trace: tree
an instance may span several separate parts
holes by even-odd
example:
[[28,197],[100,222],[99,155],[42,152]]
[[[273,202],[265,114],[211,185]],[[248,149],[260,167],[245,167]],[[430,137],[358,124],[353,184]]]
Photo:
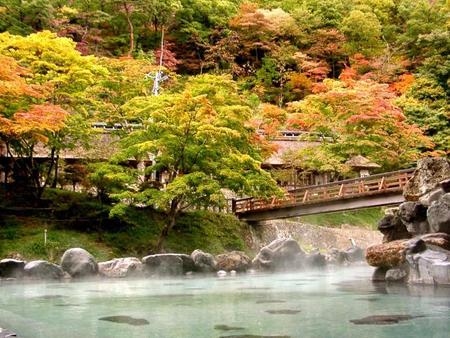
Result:
[[389,90],[389,86],[368,80],[350,81],[346,83],[337,81],[326,80],[327,90],[321,93],[307,96],[303,101],[292,103],[289,108],[290,112],[295,114],[296,119],[301,120],[304,129],[320,134],[323,140],[320,145],[301,151],[300,157],[311,164],[320,163],[319,169],[334,167],[336,172],[345,169],[339,165],[355,155],[362,155],[381,165],[383,170],[397,169],[408,166],[420,157],[422,151],[432,149],[433,144],[423,133],[421,129],[414,125],[408,123],[400,108],[394,104],[395,95]]
[[[31,74],[29,69],[19,66],[14,59],[0,55],[0,62],[2,66],[0,73],[0,141],[5,143],[8,155],[20,170],[26,184],[30,183],[36,198],[40,198],[44,189],[48,185],[51,172],[54,166],[54,161],[51,161],[46,173],[41,170],[41,166],[34,158],[35,149],[38,143],[45,144],[51,143],[55,136],[65,125],[68,113],[59,106],[44,102],[49,92],[45,86],[28,84],[25,78]],[[5,180],[9,179],[6,174]]]
[[[36,193],[35,197],[39,199],[52,174],[56,185],[59,154],[61,150],[75,147],[83,144],[89,140],[90,124],[90,113],[85,110],[86,102],[85,90],[107,73],[105,68],[97,64],[97,60],[93,56],[86,57],[81,55],[75,48],[75,43],[65,38],[58,38],[55,34],[48,32],[42,32],[23,37],[6,33],[0,34],[0,55],[14,61],[9,62],[10,67],[16,74],[5,88],[9,88],[0,101],[5,107],[0,116],[8,120],[8,142],[15,154],[19,154],[32,172]],[[48,153],[49,167],[54,169],[53,173],[33,160],[33,153],[38,142],[45,146],[41,150]],[[7,91],[23,93],[15,99],[10,100],[11,94]],[[42,187],[38,178],[45,179],[45,183]],[[35,94],[29,91],[36,90]]]
[[119,213],[124,204],[129,203],[136,205],[150,205],[167,212],[167,222],[162,230],[156,247],[158,251],[162,250],[164,240],[175,224],[177,217],[182,211],[197,207],[221,206],[225,201],[223,189],[228,189],[240,194],[260,196],[271,196],[279,192],[271,176],[260,168],[261,160],[252,129],[246,126],[251,114],[250,108],[237,92],[236,86],[230,78],[222,76],[203,75],[191,78],[181,92],[146,98],[147,105],[139,104],[141,115],[145,115],[143,129],[134,131],[122,140],[122,151],[117,161],[132,158],[139,160],[148,158],[149,154],[154,154],[154,164],[148,168],[148,172],[163,172],[165,179],[165,187],[160,189],[150,184],[145,184],[138,187],[131,187],[117,196],[122,202],[114,206],[113,213]]
[[347,38],[346,46],[349,54],[361,53],[365,55],[372,55],[377,54],[382,46],[381,41],[381,26],[376,16],[370,12],[364,12],[360,10],[352,10],[342,22],[341,30]]

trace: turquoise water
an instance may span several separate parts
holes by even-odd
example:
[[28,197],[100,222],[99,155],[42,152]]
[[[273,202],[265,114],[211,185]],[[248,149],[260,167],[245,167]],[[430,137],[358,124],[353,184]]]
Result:
[[[383,284],[368,283],[372,270],[366,266],[346,269],[270,275],[245,275],[220,279],[215,277],[184,279],[160,280],[156,279],[100,281],[42,284],[0,284],[0,326],[14,331],[23,338],[153,337],[169,338],[182,337],[209,338],[246,335],[307,337],[450,337],[450,289],[387,287]],[[390,325],[356,325],[349,321],[372,315],[409,315],[418,317]],[[148,325],[134,325],[98,320],[109,316],[127,316],[148,321]]]

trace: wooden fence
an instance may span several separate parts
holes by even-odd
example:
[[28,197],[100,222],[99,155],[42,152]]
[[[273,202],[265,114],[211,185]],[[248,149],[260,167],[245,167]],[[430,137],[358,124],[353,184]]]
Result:
[[307,186],[287,191],[285,195],[281,198],[264,199],[248,198],[238,199],[233,202],[233,211],[237,214],[262,210],[276,209],[298,205],[319,203],[334,200],[356,198],[363,196],[382,194],[389,192],[401,192],[408,181],[412,176],[415,169],[413,168],[393,172],[389,172],[365,177],[334,182],[322,185]]

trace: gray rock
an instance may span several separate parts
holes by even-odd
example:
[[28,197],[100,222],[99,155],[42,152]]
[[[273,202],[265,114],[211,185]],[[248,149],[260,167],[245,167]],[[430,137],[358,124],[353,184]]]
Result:
[[196,270],[202,272],[213,272],[217,270],[217,263],[213,255],[209,254],[197,249],[191,253],[191,257],[194,263],[195,267]]
[[432,232],[439,232],[450,233],[450,193],[447,193],[441,197],[438,201],[434,201],[428,209],[427,213],[427,217],[430,228]]
[[444,192],[440,186],[430,191],[423,195],[419,198],[419,203],[420,203],[425,206],[428,207],[432,204],[432,202],[439,200],[444,194]]
[[252,262],[254,267],[259,269],[275,271],[280,270],[288,270],[297,268],[299,259],[298,254],[305,254],[296,241],[292,239],[286,239],[276,239],[268,245],[262,248]]
[[310,268],[320,268],[325,267],[327,263],[326,260],[325,256],[318,252],[313,252],[313,253],[305,255],[304,259],[304,263],[305,267]]
[[191,271],[195,268],[194,264],[191,257],[184,254],[179,254],[169,253],[167,254],[160,254],[150,255],[143,258],[142,261],[144,265],[144,273],[153,275],[154,274],[164,276],[174,276],[181,275],[186,272]]
[[450,179],[447,179],[440,182],[441,189],[442,189],[444,193],[450,193]]
[[348,263],[347,254],[343,251],[339,250],[336,248],[332,248],[329,253],[327,259],[328,257],[328,262],[331,264],[339,265],[343,265]]
[[141,261],[137,258],[133,257],[128,257],[126,258],[119,258],[104,262],[98,263],[99,271],[100,275],[110,278],[116,278],[135,277],[140,276],[143,271],[143,265]]
[[388,270],[387,268],[383,267],[377,267],[374,271],[372,275],[372,281],[377,282],[383,282],[385,281],[385,277]]
[[424,158],[418,161],[416,170],[413,176],[406,185],[403,194],[406,201],[418,201],[420,197],[438,187],[442,181],[450,178],[450,162],[445,158],[433,158]]
[[244,272],[249,269],[251,265],[251,261],[249,257],[243,252],[239,251],[233,251],[218,255],[215,257],[217,264],[216,266],[217,270],[223,270],[228,272],[234,270],[240,272]]
[[407,239],[411,237],[411,234],[410,234],[397,213],[397,214],[388,214],[383,217],[378,223],[378,230],[384,235],[383,240],[384,243],[389,242],[396,240],[403,239]]
[[72,277],[76,278],[93,276],[97,275],[98,271],[98,265],[94,257],[90,253],[85,250],[81,248],[73,248],[66,250],[61,259],[61,265],[62,269],[68,273]]
[[359,247],[355,246],[350,248],[345,251],[347,261],[352,262],[360,262],[365,260],[365,253],[363,249]]
[[385,275],[385,280],[388,282],[401,282],[405,280],[408,275],[408,269],[405,267],[401,267],[397,268],[388,269]]
[[4,329],[0,328],[0,338],[9,338],[18,337],[17,334],[11,331]]
[[38,260],[36,261],[32,261],[26,264],[24,268],[25,275],[30,278],[35,279],[42,279],[46,280],[55,279],[60,279],[65,275],[61,267],[55,264],[42,260]]
[[9,259],[4,259],[0,260],[0,277],[3,278],[20,278],[22,277],[24,273],[24,269],[26,262],[22,261],[23,260]]
[[428,249],[427,250],[417,253],[406,255],[406,261],[408,264],[410,273],[409,274],[408,282],[414,284],[443,284],[450,285],[450,251],[444,250],[437,251]]

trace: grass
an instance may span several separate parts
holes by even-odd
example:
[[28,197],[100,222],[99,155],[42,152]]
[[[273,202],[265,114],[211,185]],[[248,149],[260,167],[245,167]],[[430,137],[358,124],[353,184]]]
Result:
[[[0,257],[4,257],[15,254],[19,254],[28,260],[37,259],[44,259],[57,263],[65,250],[72,247],[82,247],[89,251],[98,259],[103,260],[112,257],[112,249],[106,245],[98,241],[95,235],[69,230],[58,229],[52,221],[48,222],[32,217],[23,217],[7,216],[2,218],[2,223],[0,229]],[[44,243],[44,232],[47,228],[47,244]]]
[[377,222],[384,216],[383,208],[378,207],[374,208],[371,208],[341,212],[313,215],[299,217],[298,220],[303,223],[329,227],[339,227],[344,224],[350,224],[350,225],[369,229],[376,230],[377,226]]
[[[141,257],[151,253],[157,241],[165,220],[165,215],[150,208],[141,209],[129,208],[122,219],[108,219],[105,210],[105,206],[97,205],[95,201],[89,200],[73,200],[65,192],[63,197],[59,196],[51,201],[54,209],[53,217],[43,217],[38,215],[17,217],[8,215],[0,215],[0,257],[4,257],[19,254],[28,260],[41,259],[57,262],[65,250],[72,247],[81,247],[92,253],[99,261],[106,260],[116,257],[133,256]],[[165,248],[167,252],[190,253],[197,248],[213,254],[217,254],[233,250],[250,251],[243,238],[249,234],[248,226],[232,215],[221,214],[204,211],[194,211],[179,216],[177,223],[165,242]],[[44,244],[44,232],[47,228],[47,244]]]

